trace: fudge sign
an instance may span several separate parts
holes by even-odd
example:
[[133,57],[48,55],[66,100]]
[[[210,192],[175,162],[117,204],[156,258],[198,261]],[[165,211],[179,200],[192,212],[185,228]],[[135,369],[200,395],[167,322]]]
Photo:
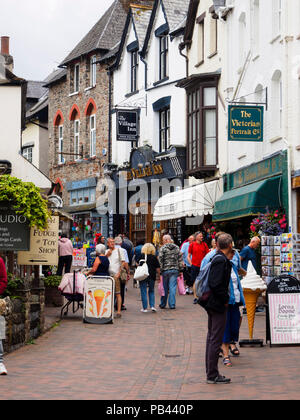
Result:
[[48,229],[44,231],[41,231],[36,228],[32,228],[30,234],[30,250],[27,252],[18,252],[18,265],[57,265],[58,259],[58,249],[59,227],[59,217],[51,217],[48,221]]
[[139,136],[138,129],[138,111],[117,111],[117,141],[127,141],[134,142],[138,141]]

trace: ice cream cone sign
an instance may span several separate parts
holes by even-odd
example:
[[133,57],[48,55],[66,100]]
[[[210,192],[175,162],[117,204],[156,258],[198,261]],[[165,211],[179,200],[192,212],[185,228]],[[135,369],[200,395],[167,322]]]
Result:
[[97,312],[98,318],[100,315],[102,303],[105,297],[105,292],[102,290],[96,290],[94,293],[94,298],[96,302]]
[[249,333],[249,337],[252,341],[253,337],[254,325],[255,321],[256,307],[258,299],[262,292],[266,290],[267,288],[266,284],[263,282],[262,278],[258,275],[251,262],[249,262],[248,267],[247,274],[241,282],[246,305],[248,323]]

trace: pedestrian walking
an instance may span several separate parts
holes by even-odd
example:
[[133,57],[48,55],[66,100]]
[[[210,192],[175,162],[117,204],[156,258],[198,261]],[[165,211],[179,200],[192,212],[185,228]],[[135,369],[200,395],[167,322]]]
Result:
[[205,306],[208,316],[208,331],[206,345],[206,372],[208,384],[223,384],[230,383],[231,380],[219,374],[218,366],[219,354],[222,343],[225,330],[228,304],[229,302],[229,288],[232,266],[229,258],[232,254],[232,246],[233,242],[232,237],[228,234],[223,234],[218,237],[217,244],[218,250],[212,261],[208,279],[208,284],[211,292]]
[[188,295],[193,293],[192,289],[193,285],[191,281],[191,268],[192,266],[188,259],[189,249],[190,245],[194,242],[195,238],[192,234],[188,239],[188,241],[183,243],[182,248],[181,246],[181,251],[183,255],[184,269],[183,274],[186,285],[186,294]]
[[107,242],[108,248],[106,255],[108,258],[110,263],[109,268],[109,274],[114,278],[115,282],[115,292],[117,304],[117,312],[114,318],[121,318],[122,297],[121,296],[121,275],[122,269],[126,269],[125,255],[125,251],[121,248],[116,248],[115,243],[115,238],[109,238]]
[[[198,277],[200,270],[201,263],[205,256],[209,253],[209,249],[207,245],[203,240],[203,233],[199,233],[196,237],[196,240],[190,244],[188,252],[188,262],[190,263],[191,267],[191,282],[192,288],[194,285],[197,277]],[[194,304],[197,304],[198,300],[194,290]]]
[[[141,256],[142,252],[141,252],[144,245],[144,241],[142,240],[138,240],[137,243],[136,247],[134,249],[132,264],[135,269],[138,265],[141,258]],[[133,282],[133,286],[134,288],[138,288],[138,283],[134,278]]]
[[62,276],[63,271],[65,268],[65,274],[70,273],[71,271],[73,256],[73,245],[70,239],[69,240],[66,234],[62,234],[60,240],[59,238],[58,247],[58,253],[59,257],[57,274],[58,276]]
[[129,266],[131,266],[132,262],[133,254],[134,250],[134,246],[133,244],[128,237],[127,233],[126,235],[125,233],[123,236],[122,234],[122,239],[123,239],[121,247],[127,251],[129,262]]
[[[245,306],[245,301],[236,263],[236,252],[233,248],[230,255],[229,253],[228,257],[231,261],[232,268],[230,282],[230,293],[226,324],[222,347],[223,357],[223,364],[227,367],[231,367],[232,365],[229,353],[229,350],[235,356],[239,356],[239,351],[236,346],[235,343],[239,341],[239,334],[241,322],[240,306]],[[231,346],[234,345],[233,349]]]
[[122,278],[121,281],[121,292],[122,304],[121,309],[122,311],[127,310],[126,306],[125,305],[126,285],[130,278],[130,271],[129,262],[130,264],[129,256],[127,251],[123,246],[123,240],[122,236],[119,235],[119,236],[115,238],[115,247],[122,250],[125,257],[125,261],[124,268],[126,269],[127,273],[127,280],[122,281]]
[[249,261],[251,261],[256,271],[257,269],[257,255],[255,250],[259,247],[260,243],[261,242],[259,237],[253,237],[250,242],[248,246],[244,247],[240,253],[240,255],[242,263],[242,268],[247,271]]
[[211,251],[215,250],[217,246],[216,239],[212,239],[211,244],[211,246],[210,251]]
[[[5,265],[3,260],[0,256],[0,296],[3,294],[7,286],[7,274]],[[1,338],[0,341],[0,375],[7,375],[7,371],[5,366],[3,362],[4,362],[3,355],[4,355],[3,344]]]
[[170,309],[176,309],[176,301],[177,281],[180,272],[183,268],[183,259],[182,254],[178,246],[172,243],[172,239],[170,235],[164,235],[163,240],[163,245],[160,249],[159,254],[159,260],[160,268],[162,273],[165,296],[161,296],[161,301],[160,308],[164,310],[168,302]]
[[[160,267],[159,262],[156,256],[156,248],[150,243],[146,243],[142,249],[142,253],[140,261],[145,260],[148,267],[149,276],[146,280],[140,281],[140,289],[142,302],[142,306],[141,312],[146,313],[148,312],[148,297],[149,299],[149,305],[152,312],[157,312],[155,305],[155,284],[156,278],[160,276]],[[148,295],[146,294],[148,290]]]
[[109,276],[109,267],[110,263],[109,260],[105,254],[106,254],[106,249],[105,245],[101,244],[100,244],[96,246],[96,258],[93,266],[91,270],[87,272],[87,276],[93,275],[94,276],[99,276],[104,277]]

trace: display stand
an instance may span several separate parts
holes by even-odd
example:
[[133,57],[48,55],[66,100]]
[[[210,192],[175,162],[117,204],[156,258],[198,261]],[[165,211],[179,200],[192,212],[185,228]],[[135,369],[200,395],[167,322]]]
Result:
[[104,277],[92,276],[87,278],[86,284],[84,300],[84,305],[83,322],[91,324],[108,324],[113,323],[114,319],[114,298],[115,282],[112,277]]
[[270,347],[273,345],[296,345],[300,344],[300,321],[299,317],[300,311],[300,283],[298,279],[288,274],[284,274],[275,278],[268,286],[266,297],[267,314],[266,319],[266,342],[270,342]]

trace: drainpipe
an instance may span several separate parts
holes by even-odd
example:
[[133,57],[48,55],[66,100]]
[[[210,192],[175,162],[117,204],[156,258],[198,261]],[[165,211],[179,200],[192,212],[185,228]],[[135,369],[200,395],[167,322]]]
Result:
[[179,52],[181,56],[185,58],[186,62],[186,78],[190,77],[189,76],[189,60],[187,55],[183,54],[183,52],[182,52],[186,47],[186,46],[191,44],[191,41],[187,41],[180,43],[178,49],[179,47]]
[[[141,52],[139,53],[140,57],[141,60],[145,66],[145,93],[147,99],[148,78],[148,64],[142,55]],[[146,115],[147,117],[147,113],[148,109],[147,111],[147,105],[146,108]]]

